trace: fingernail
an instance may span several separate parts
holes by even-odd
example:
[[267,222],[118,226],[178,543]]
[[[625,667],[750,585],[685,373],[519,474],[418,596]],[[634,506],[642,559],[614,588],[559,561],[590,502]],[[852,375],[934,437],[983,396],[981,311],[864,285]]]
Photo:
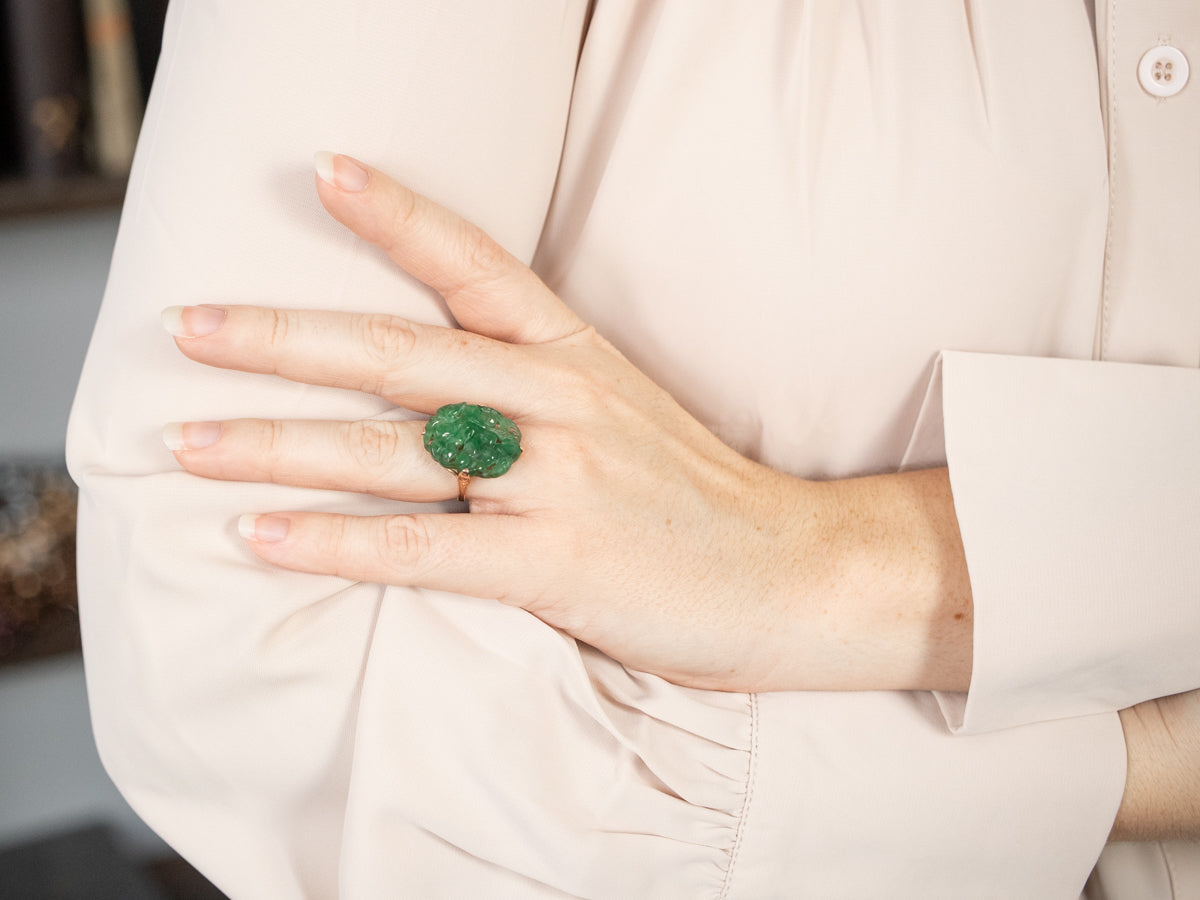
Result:
[[223,307],[211,306],[173,306],[162,310],[161,319],[164,328],[171,334],[178,337],[199,337],[211,334],[220,328],[226,318],[226,311]]
[[272,516],[246,514],[240,517],[238,524],[238,532],[244,539],[262,542],[280,542],[286,538],[289,530],[289,523],[288,519]]
[[194,422],[190,423],[169,423],[163,428],[162,437],[165,444],[171,451],[196,450],[208,447],[215,443],[221,436],[221,424],[216,422]]
[[314,154],[314,163],[318,176],[324,181],[346,192],[360,192],[366,188],[371,177],[368,170],[351,157],[326,151],[320,151]]

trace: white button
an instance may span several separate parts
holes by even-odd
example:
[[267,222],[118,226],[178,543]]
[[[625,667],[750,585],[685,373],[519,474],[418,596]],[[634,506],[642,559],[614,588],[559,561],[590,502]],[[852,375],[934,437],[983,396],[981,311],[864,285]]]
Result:
[[1145,53],[1139,62],[1138,75],[1141,86],[1150,94],[1157,97],[1171,97],[1180,92],[1187,83],[1189,76],[1189,66],[1186,56],[1178,49],[1168,45],[1161,45],[1152,48]]

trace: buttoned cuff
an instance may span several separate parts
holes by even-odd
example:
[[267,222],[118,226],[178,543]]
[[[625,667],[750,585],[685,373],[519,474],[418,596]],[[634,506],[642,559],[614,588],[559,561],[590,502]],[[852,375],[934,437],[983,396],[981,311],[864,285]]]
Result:
[[1200,480],[1200,369],[1022,357],[947,351],[939,359],[903,465],[910,469],[947,462],[975,605],[973,669],[969,692],[936,694],[949,728],[966,734],[1028,723],[1117,710],[1148,699],[1200,687]]

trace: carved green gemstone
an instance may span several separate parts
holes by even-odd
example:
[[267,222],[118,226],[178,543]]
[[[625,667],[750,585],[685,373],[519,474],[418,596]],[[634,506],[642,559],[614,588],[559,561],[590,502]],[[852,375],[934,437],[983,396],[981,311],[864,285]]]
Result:
[[520,444],[521,434],[517,425],[493,408],[466,403],[458,403],[441,407],[425,424],[423,441],[426,449],[440,465],[454,472],[486,478],[494,478],[506,473],[522,452]]

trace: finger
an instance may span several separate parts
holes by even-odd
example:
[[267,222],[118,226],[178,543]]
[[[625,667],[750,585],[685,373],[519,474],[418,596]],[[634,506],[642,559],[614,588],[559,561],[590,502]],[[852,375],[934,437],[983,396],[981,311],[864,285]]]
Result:
[[582,321],[551,292],[531,270],[478,228],[445,208],[403,186],[381,172],[346,156],[323,152],[315,155],[318,194],[329,213],[357,234],[384,249],[401,268],[441,293],[461,328],[511,343],[538,343],[560,339],[584,328]]
[[[197,475],[218,480],[285,484],[299,487],[357,492],[408,502],[430,502],[453,499],[458,492],[457,477],[436,463],[423,447],[423,422],[370,420],[351,422],[240,420],[217,422],[170,423],[163,430],[163,440],[184,468]],[[471,499],[486,500],[506,494],[492,480],[476,479],[471,482]]]
[[542,371],[537,356],[516,360],[516,354],[529,355],[525,349],[456,329],[421,324],[386,315],[319,311],[283,310],[246,306],[171,307],[162,313],[164,326],[175,335],[178,348],[189,357],[204,364],[241,371],[277,375],[294,381],[364,391],[414,411],[430,413],[446,403],[465,401],[491,406],[510,416],[540,408],[545,402],[545,384],[551,373]]
[[238,529],[256,555],[277,566],[310,573],[336,575],[350,580],[428,588],[527,605],[544,592],[551,569],[546,554],[552,535],[536,520],[516,516],[469,514],[429,514],[363,517],[304,512],[285,512],[242,516]]

